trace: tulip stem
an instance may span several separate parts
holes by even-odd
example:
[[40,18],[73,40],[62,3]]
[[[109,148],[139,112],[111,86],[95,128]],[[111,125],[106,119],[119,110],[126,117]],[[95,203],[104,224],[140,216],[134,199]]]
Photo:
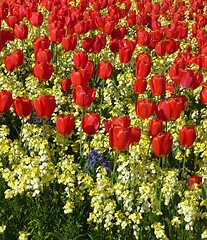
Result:
[[[83,131],[82,128],[82,124],[81,124],[80,125],[80,160],[81,162],[83,157],[82,146],[82,135]],[[84,110],[82,107],[81,121],[81,123],[82,123],[83,113],[84,115]]]
[[21,143],[22,139],[23,133],[24,119],[21,120],[22,125],[21,126],[21,130],[19,136],[19,140]]
[[160,170],[160,166],[162,157],[159,157],[159,160],[157,174],[156,187],[156,192],[155,190],[157,201],[158,199],[158,195],[157,197],[158,193],[157,195],[158,190],[157,192],[158,188],[159,176]]
[[43,141],[45,138],[45,119],[43,119]]
[[114,164],[113,169],[111,181],[112,186],[113,185],[113,181],[115,174],[116,163],[118,158],[119,153],[117,149],[115,152]]
[[146,155],[149,159],[149,152],[151,144],[151,139],[150,137],[150,142],[148,146],[147,155]]
[[100,114],[99,114],[101,118],[102,116],[102,108],[103,96],[105,84],[105,81],[103,81],[103,86],[101,88],[101,96],[100,109]]
[[91,136],[89,134],[88,147],[88,164],[90,167],[90,146],[91,140]]
[[183,162],[182,175],[182,180],[183,182],[185,168],[186,155],[185,154],[185,147],[184,149],[184,157]]

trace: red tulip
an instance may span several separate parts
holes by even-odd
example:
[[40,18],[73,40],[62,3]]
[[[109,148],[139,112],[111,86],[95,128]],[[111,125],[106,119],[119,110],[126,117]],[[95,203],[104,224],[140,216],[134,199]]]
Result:
[[153,117],[153,119],[149,121],[149,125],[148,129],[149,133],[151,136],[155,136],[163,131],[163,123],[162,119],[159,119],[155,117],[154,119]]
[[36,52],[40,49],[45,50],[43,49],[48,49],[50,45],[50,41],[48,37],[46,36],[39,37],[41,36],[36,36],[36,37],[33,43],[33,47],[35,52]]
[[135,73],[136,77],[147,77],[149,74],[151,70],[151,63],[149,64],[150,63],[146,63],[143,61],[138,61],[137,63],[136,61],[136,66]]
[[77,68],[84,68],[86,65],[88,61],[88,56],[86,52],[80,51],[76,51],[73,56],[74,67],[75,66]]
[[17,96],[15,100],[14,98],[13,105],[14,111],[16,112],[18,116],[22,117],[26,117],[32,112],[33,106],[34,104],[32,100],[31,100],[27,97],[28,98],[20,97],[18,95],[18,98]]
[[72,81],[71,83],[71,78],[67,79],[66,78],[62,78],[62,89],[67,92],[68,91],[71,89]]
[[152,94],[155,95],[160,95],[164,94],[166,89],[166,84],[165,77],[164,75],[161,75],[157,76],[153,76],[149,81],[150,86]]
[[193,176],[191,176],[188,182],[188,183],[190,187],[190,188],[194,185],[192,184],[197,184],[198,188],[201,188],[202,178],[203,177],[200,177],[197,175]]
[[207,87],[203,87],[201,92],[200,93],[200,97],[201,101],[205,104],[207,104]]
[[89,74],[87,70],[83,69],[79,69],[78,71],[74,71],[71,75],[71,81],[74,87],[81,86],[85,88],[88,84],[90,75]]
[[54,96],[44,95],[38,95],[34,103],[34,107],[37,114],[39,118],[43,118],[47,119],[50,118],[54,111],[56,107],[56,103],[55,98]]
[[80,86],[78,86],[78,88],[77,86],[75,90],[74,88],[73,94],[73,98],[75,103],[82,108],[86,108],[90,107],[91,104],[95,98],[95,88],[86,87],[84,88]]
[[105,21],[105,23],[103,27],[103,32],[107,35],[111,35],[114,29],[114,24],[115,26],[114,21],[107,21],[109,20]]
[[1,90],[0,93],[0,113],[4,113],[8,111],[9,110],[11,106],[13,101],[12,97],[12,93],[7,91],[8,90]]
[[26,39],[28,34],[28,29],[27,25],[23,24],[15,24],[14,29],[13,31],[16,38],[21,39]]
[[125,63],[127,63],[131,60],[132,56],[132,52],[130,48],[126,47],[121,47],[119,50],[119,56],[120,62]]
[[99,128],[100,124],[100,118],[99,114],[95,113],[88,113],[84,115],[82,119],[82,128],[84,132],[90,135],[92,135],[96,133]]
[[196,139],[196,135],[195,130],[193,125],[189,126],[184,125],[180,131],[179,132],[179,140],[181,145],[184,146],[188,147],[192,146],[192,145]]
[[155,47],[155,52],[156,50],[157,55],[161,56],[165,55],[166,51],[166,47],[163,41],[162,42],[158,42]]
[[21,19],[19,17],[15,16],[9,15],[9,17],[5,19],[5,21],[9,27],[14,28],[15,24],[19,24],[19,23]]
[[36,64],[33,68],[33,73],[35,77],[37,77],[39,82],[44,81],[48,81],[50,78],[53,72],[53,65],[48,63],[36,63]]
[[160,100],[155,110],[156,115],[161,119],[164,121],[166,121],[175,120],[179,118],[181,113],[184,108],[184,103],[179,98],[175,97],[170,97],[164,100]]
[[124,128],[118,125],[113,126],[115,127],[109,129],[109,143],[111,147],[117,149],[121,151],[129,147],[130,141],[131,131],[129,131],[129,128]]
[[18,50],[16,51],[15,51],[11,54],[5,57],[4,60],[5,66],[8,71],[12,71],[15,67],[20,66],[23,64],[23,52],[22,50]]
[[97,66],[97,75],[101,78],[105,80],[109,78],[110,78],[111,75],[113,71],[113,67],[111,63],[112,62],[103,61],[105,62],[100,62]]
[[52,56],[52,54],[51,50],[47,49],[41,50],[43,49],[39,49],[37,53],[36,51],[35,58],[36,62],[39,63],[50,63]]
[[59,134],[66,135],[70,135],[70,134],[72,131],[75,125],[75,122],[73,114],[63,115],[65,114],[60,114],[56,121],[56,126],[57,130],[61,133]]
[[38,27],[42,25],[43,21],[43,14],[40,12],[34,12],[30,18],[30,20],[29,18],[30,22],[32,25],[37,27],[38,25]]
[[169,153],[172,147],[173,141],[173,139],[170,133],[169,132],[165,132],[164,134],[159,133],[159,134],[154,137],[153,136],[152,142],[152,146],[154,154],[158,157],[165,156],[167,156]]
[[68,50],[72,51],[74,50],[77,44],[77,36],[73,35],[74,36],[68,35],[62,38],[62,45],[65,51],[70,51]]
[[118,52],[119,50],[119,41],[116,39],[110,39],[109,46],[110,50],[113,52]]
[[90,77],[88,78],[92,78],[94,74],[94,63],[90,60],[89,59],[85,67],[84,68],[89,74]]
[[133,144],[136,142],[138,143],[140,140],[141,133],[141,129],[139,127],[135,128],[131,127],[130,136],[130,144],[134,145]]
[[76,34],[83,34],[87,33],[90,29],[90,22],[86,20],[87,21],[82,20],[78,22],[77,22],[74,27],[74,30]]
[[134,92],[140,94],[141,94],[145,91],[147,86],[147,82],[145,78],[139,77],[134,81]]
[[49,35],[52,42],[55,42],[53,43],[57,44],[61,43],[62,39],[65,34],[65,30],[63,29],[57,28],[55,28],[51,30]]
[[180,68],[178,71],[179,73],[179,77],[175,79],[175,80],[179,86],[184,87],[182,88],[187,88],[191,86],[191,85],[194,80],[194,75],[193,71],[189,69],[185,70],[184,70]]
[[136,113],[140,118],[145,119],[149,117],[154,113],[156,106],[156,101],[150,102],[146,99],[138,99],[135,103],[135,109]]

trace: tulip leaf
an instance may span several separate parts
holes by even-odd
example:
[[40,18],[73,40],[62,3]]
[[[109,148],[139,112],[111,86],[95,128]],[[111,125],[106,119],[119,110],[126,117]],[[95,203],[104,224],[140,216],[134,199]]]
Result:
[[202,194],[203,199],[206,199],[207,197],[207,189],[205,185],[203,184],[201,184]]
[[158,221],[158,218],[156,214],[150,213],[148,217],[149,220],[151,224],[156,223],[154,222]]

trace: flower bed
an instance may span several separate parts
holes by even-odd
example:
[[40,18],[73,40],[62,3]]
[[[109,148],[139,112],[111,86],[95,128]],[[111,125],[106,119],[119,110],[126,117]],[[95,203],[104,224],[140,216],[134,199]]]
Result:
[[0,68],[0,178],[1,184],[0,229],[1,239],[9,240],[16,239],[99,239],[207,239],[207,108],[207,33],[207,2],[203,0],[194,1],[168,0],[159,1],[121,0],[86,1],[48,0],[11,0],[0,2],[0,17],[1,21],[0,44],[1,63]]

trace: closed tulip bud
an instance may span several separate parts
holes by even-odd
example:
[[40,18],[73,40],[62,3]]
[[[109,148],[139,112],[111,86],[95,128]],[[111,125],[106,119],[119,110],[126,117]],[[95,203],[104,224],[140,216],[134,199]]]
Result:
[[87,70],[83,69],[79,69],[78,71],[74,71],[71,75],[71,81],[74,87],[80,86],[85,87],[88,85],[90,75],[89,74]]
[[9,27],[14,28],[15,24],[19,24],[19,23],[21,19],[19,17],[10,15],[9,17],[5,19],[5,21]]
[[155,110],[155,112],[158,118],[163,119],[161,120],[166,121],[175,120],[179,118],[184,106],[184,104],[181,99],[179,99],[175,97],[170,97],[164,100],[160,100]]
[[184,146],[188,147],[193,146],[191,145],[195,142],[196,138],[196,135],[195,130],[193,125],[189,126],[184,125],[180,131],[179,132],[179,140],[181,145]]
[[4,113],[8,111],[9,110],[11,106],[13,101],[12,97],[12,93],[7,91],[8,90],[1,90],[0,93],[0,113]]
[[158,157],[167,156],[169,153],[172,147],[173,141],[173,139],[170,133],[169,132],[165,132],[164,134],[159,133],[159,134],[154,137],[153,136],[152,142],[152,146],[154,154]]
[[82,20],[78,22],[77,22],[74,27],[74,30],[76,34],[83,34],[87,33],[90,29],[90,23],[91,22]]
[[207,104],[207,87],[203,87],[201,92],[200,93],[200,97],[201,101],[205,104]]
[[27,38],[28,33],[28,29],[27,25],[23,24],[15,24],[13,32],[14,32],[15,37],[22,40]]
[[160,134],[163,130],[163,123],[162,119],[154,118],[153,119],[149,121],[149,125],[148,129],[149,133],[151,136],[156,136],[159,132]]
[[34,12],[30,18],[30,22],[32,25],[37,27],[42,25],[43,21],[43,14],[40,12]]
[[71,83],[71,78],[67,79],[66,78],[62,78],[62,89],[67,92],[68,91],[71,89],[72,81]]
[[16,67],[12,61],[11,56],[12,55],[8,55],[4,57],[4,61],[5,67],[8,71],[13,71],[15,67]]
[[95,98],[95,88],[86,87],[84,88],[80,86],[79,86],[75,88],[73,92],[73,98],[75,103],[82,108],[86,108],[90,107],[91,104]]
[[77,69],[80,68],[84,68],[86,65],[88,61],[88,56],[86,52],[80,51],[76,51],[73,56],[73,59],[74,65]]
[[186,88],[190,87],[194,80],[194,75],[193,71],[189,69],[185,70],[184,70],[180,68],[178,71],[179,73],[179,77],[175,79],[175,80],[179,86],[184,87],[182,88]]
[[77,44],[77,36],[73,35],[75,36],[66,35],[68,36],[63,37],[62,40],[62,45],[65,51],[70,51],[68,50],[72,51],[74,50]]
[[35,58],[36,62],[41,63],[50,63],[50,62],[52,58],[52,54],[51,50],[47,49],[41,50],[43,49],[39,49],[37,53],[36,51]]
[[119,56],[120,62],[125,63],[127,63],[131,60],[132,56],[132,52],[130,48],[126,47],[121,47],[119,50]]
[[147,82],[145,78],[139,77],[134,81],[134,92],[140,94],[141,94],[145,91],[147,86]]
[[18,116],[22,117],[26,117],[32,112],[33,106],[34,105],[32,100],[31,100],[27,97],[28,98],[20,97],[18,95],[18,98],[17,96],[15,100],[14,98],[13,105],[14,111],[16,112]]
[[36,63],[36,64],[33,68],[33,75],[38,78],[38,80],[39,82],[44,81],[48,81],[50,78],[53,72],[53,65],[48,63]]
[[111,75],[113,71],[113,67],[111,63],[112,62],[105,61],[104,62],[100,62],[97,66],[97,75],[101,78],[105,80],[109,78],[110,78]]
[[190,187],[191,188],[195,183],[198,187],[199,188],[201,189],[202,177],[200,177],[197,175],[193,176],[192,175],[189,179],[188,183]]
[[119,150],[120,151],[124,150],[124,149],[129,147],[130,142],[131,130],[130,132],[129,128],[124,128],[118,125],[115,125],[115,126],[109,129],[109,143],[110,147],[114,149],[114,148]]
[[89,78],[92,78],[94,74],[94,65],[93,61],[89,60],[88,61],[84,69],[89,73]]
[[23,63],[23,57],[24,59],[23,55],[23,51],[21,50],[16,50],[18,51],[14,51],[11,55],[11,59],[14,65],[17,66],[21,66]]
[[56,121],[56,127],[60,134],[65,135],[70,135],[75,125],[75,122],[73,114],[63,115],[65,114],[60,114]]
[[36,36],[36,37],[33,43],[33,47],[35,52],[36,52],[40,49],[45,50],[43,49],[48,49],[50,45],[50,41],[48,37],[46,36],[39,37],[41,36]]
[[105,23],[103,27],[103,32],[107,35],[111,35],[114,29],[114,24],[115,26],[114,21],[107,21],[109,20],[105,21]]
[[156,106],[156,101],[150,102],[146,99],[138,99],[135,103],[135,109],[136,113],[140,118],[145,119],[149,117],[154,113]]
[[50,118],[54,111],[56,107],[56,103],[55,98],[54,96],[44,95],[38,95],[34,103],[34,107],[37,114],[39,118],[47,119]]
[[100,124],[100,118],[99,114],[95,113],[88,113],[84,115],[82,119],[82,128],[84,132],[90,135],[92,135],[96,133],[99,128]]
[[131,127],[130,130],[131,130],[130,133],[130,144],[132,144],[132,145],[136,142],[137,144],[140,140],[141,133],[141,129],[139,127],[135,128]]
[[56,44],[57,44],[61,43],[62,39],[65,34],[65,30],[63,29],[57,28],[55,28],[51,30],[49,35],[52,42]]
[[165,54],[166,52],[166,48],[164,43],[162,42],[158,42],[155,47],[155,51],[159,57],[160,56],[166,55]]
[[119,40],[115,39],[110,39],[109,46],[110,50],[115,53],[115,52],[119,52]]
[[136,64],[136,66],[135,73],[136,77],[147,77],[149,74],[151,70],[151,64],[146,63],[142,61],[138,61]]
[[166,89],[166,84],[165,77],[164,75],[161,75],[157,76],[153,76],[149,81],[150,86],[152,94],[155,95],[160,95],[164,94]]

